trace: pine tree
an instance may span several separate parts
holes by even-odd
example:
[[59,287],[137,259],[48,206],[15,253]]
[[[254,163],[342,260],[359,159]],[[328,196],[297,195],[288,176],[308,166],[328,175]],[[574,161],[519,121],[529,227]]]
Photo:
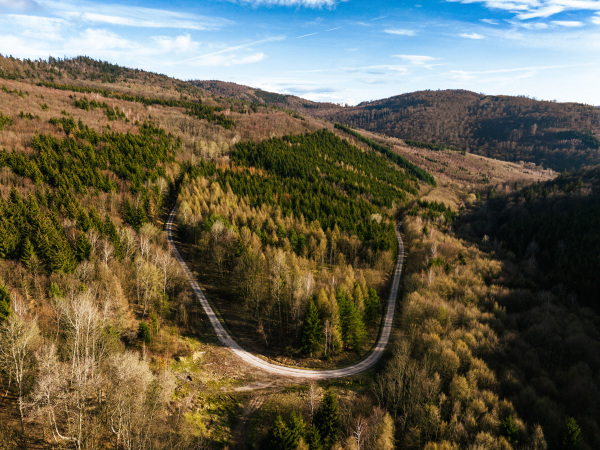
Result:
[[35,257],[35,250],[29,238],[26,238],[22,245],[20,257],[21,262],[29,269],[31,269],[31,265],[32,261]]
[[92,247],[85,233],[80,233],[77,238],[76,245],[76,254],[78,261],[82,261],[85,259],[89,259],[91,252]]
[[303,353],[307,354],[311,357],[321,349],[322,331],[322,326],[317,307],[315,305],[314,301],[311,299],[308,304],[303,326],[301,340],[301,346]]
[[331,447],[336,441],[341,428],[341,421],[336,398],[333,392],[330,389],[326,391],[324,398],[316,412],[314,418],[314,424],[318,430],[323,442],[325,443],[327,447]]
[[10,296],[8,291],[0,278],[0,323],[4,322],[10,314]]
[[581,434],[581,430],[575,419],[572,417],[568,417],[566,420],[563,433],[563,438],[562,442],[565,449],[577,449],[582,438]]
[[279,414],[275,421],[275,423],[269,434],[268,444],[268,448],[274,450],[290,450],[294,448],[292,437],[288,428]]
[[317,428],[313,424],[307,431],[305,435],[305,441],[308,445],[310,450],[322,450],[321,437]]
[[344,344],[357,351],[361,349],[366,334],[366,330],[359,310],[346,293],[341,290],[338,290],[337,297],[339,307],[341,331]]
[[138,228],[135,226],[136,214],[129,200],[130,199],[126,199],[123,207],[123,211],[122,215],[123,217],[123,221],[128,224],[133,226],[134,228]]
[[366,336],[366,331],[365,326],[359,311],[356,307],[351,308],[349,328],[349,344],[351,348],[357,352],[361,350],[364,340]]
[[288,422],[288,427],[293,446],[296,446],[299,442],[304,436],[306,431],[306,426],[303,419],[300,414],[294,411],[292,413]]
[[502,430],[504,435],[507,439],[509,443],[514,444],[518,444],[518,436],[519,430],[516,424],[512,415],[508,415],[502,422]]
[[369,288],[368,296],[365,301],[365,320],[369,323],[374,323],[379,315],[381,310],[381,305],[379,297],[376,292],[374,288]]

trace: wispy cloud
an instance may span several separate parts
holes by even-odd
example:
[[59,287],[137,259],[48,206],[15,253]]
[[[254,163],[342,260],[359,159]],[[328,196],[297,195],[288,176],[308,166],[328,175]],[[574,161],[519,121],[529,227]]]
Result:
[[463,33],[459,34],[459,36],[465,38],[474,40],[478,40],[485,39],[485,36],[482,35],[474,32],[470,33]]
[[0,8],[9,8],[14,10],[25,11],[32,11],[38,8],[39,5],[33,0],[0,0]]
[[337,1],[339,0],[236,0],[239,3],[249,4],[256,7],[263,6],[272,6],[295,7],[302,7],[316,9],[323,8],[327,8],[331,9],[336,7],[336,5],[342,1],[348,1],[346,0]]
[[478,75],[489,75],[513,73],[524,72],[528,73],[532,72],[553,70],[574,68],[581,67],[596,67],[600,64],[594,63],[587,64],[572,64],[556,65],[534,66],[528,66],[513,68],[489,69],[490,70],[471,71],[453,70],[449,72],[458,78],[466,80],[474,79]]
[[225,67],[255,63],[265,60],[266,56],[263,52],[254,53],[240,56],[236,54],[207,54],[200,57],[196,58],[192,64],[195,66],[200,66],[204,67],[211,66]]
[[499,25],[499,22],[495,20],[491,19],[481,19],[482,22],[492,25]]
[[285,40],[287,36],[278,36],[254,41],[232,46],[229,46],[216,51],[195,57],[182,61],[183,62],[189,62],[197,59],[201,59],[209,56],[216,55],[233,52],[239,50],[244,49],[265,43]]
[[319,32],[314,32],[312,33],[311,33],[295,37],[298,39],[303,38],[304,38],[312,36],[319,34]]
[[437,59],[431,56],[421,55],[393,55],[393,57],[402,59],[410,64],[416,66],[420,66],[430,69],[433,67],[429,64]]
[[561,5],[551,4],[550,5],[531,10],[530,11],[517,14],[517,18],[522,20],[526,20],[534,18],[546,18],[560,13],[564,11],[565,7]]
[[62,19],[36,16],[13,14],[7,14],[0,17],[0,23],[5,20],[13,25],[20,27],[23,37],[43,39],[47,41],[51,41],[60,40],[62,37],[62,31],[64,27],[68,26],[68,22]]
[[583,22],[579,21],[562,21],[556,20],[558,21],[552,21],[551,23],[558,26],[570,28],[575,28],[584,26]]
[[[254,63],[264,60],[267,54],[260,52],[252,51],[252,47],[262,44],[270,42],[282,41],[286,39],[286,36],[278,36],[259,40],[237,45],[229,46],[207,53],[180,61],[172,64],[187,64],[192,63],[196,65],[207,66],[227,66]],[[241,50],[246,52],[241,55],[237,52]]]
[[406,29],[385,29],[384,32],[385,33],[392,35],[405,36],[415,36],[416,32],[414,30]]
[[160,50],[164,52],[173,52],[177,53],[194,52],[198,50],[200,44],[192,39],[190,34],[185,34],[183,35],[177,36],[174,38],[167,36],[156,36],[151,39],[157,44],[157,45]]
[[502,10],[512,12],[520,20],[527,20],[535,18],[547,18],[566,11],[600,11],[600,1],[596,0],[446,0],[450,2],[457,2],[466,4],[477,3],[482,3],[488,8],[494,10]]
[[[36,9],[48,16],[60,18],[71,22],[75,25],[79,25],[83,22],[90,24],[99,24],[115,26],[151,28],[162,28],[200,30],[217,30],[234,23],[228,19],[215,16],[207,16],[159,9],[112,4],[108,5],[99,3],[77,2],[70,0],[59,1],[51,0],[38,0],[39,6],[35,8],[31,7],[26,10],[31,11]],[[12,4],[6,0],[0,0],[9,7],[13,8]],[[16,3],[24,3],[18,0]]]
[[517,28],[521,28],[529,30],[543,30],[548,28],[549,26],[547,23],[543,22],[522,22],[514,20],[507,20],[506,22],[512,25]]

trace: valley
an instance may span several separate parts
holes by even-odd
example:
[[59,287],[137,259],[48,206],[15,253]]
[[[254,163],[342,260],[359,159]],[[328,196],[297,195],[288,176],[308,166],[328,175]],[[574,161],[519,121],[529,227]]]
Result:
[[600,447],[598,361],[600,317],[596,300],[598,171],[597,150],[598,112],[590,107],[511,97],[486,97],[464,91],[419,92],[348,108],[221,82],[188,82],[83,57],[32,61],[0,56],[0,448],[360,448],[364,449],[591,448]]

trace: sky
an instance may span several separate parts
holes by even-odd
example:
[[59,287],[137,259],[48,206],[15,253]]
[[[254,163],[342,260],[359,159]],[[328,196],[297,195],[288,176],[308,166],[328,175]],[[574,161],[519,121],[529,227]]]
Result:
[[276,92],[296,95],[312,100],[354,105],[358,103],[425,89],[465,89],[492,95],[523,95],[533,98],[600,105],[600,0],[431,0],[401,1],[367,0],[148,0],[142,1],[0,0],[0,54],[32,59],[84,55],[128,67],[147,70],[186,80],[196,79],[229,81]]

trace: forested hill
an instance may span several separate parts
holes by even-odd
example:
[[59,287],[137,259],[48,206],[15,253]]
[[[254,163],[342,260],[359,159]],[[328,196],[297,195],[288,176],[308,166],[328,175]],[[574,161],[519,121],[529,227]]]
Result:
[[490,199],[483,207],[462,218],[462,230],[472,232],[480,239],[487,235],[490,242],[495,241],[496,248],[510,253],[511,257],[527,268],[532,280],[536,282],[538,290],[548,290],[553,296],[569,302],[591,307],[600,312],[599,294],[600,282],[596,272],[600,264],[600,236],[598,232],[600,225],[600,168],[589,168],[567,174],[566,172],[554,180],[532,185],[509,196]]
[[206,81],[198,80],[190,81],[191,84],[207,91],[214,95],[227,97],[249,102],[253,104],[262,104],[291,109],[303,112],[313,112],[317,110],[336,108],[339,106],[332,103],[323,103],[315,102],[292,95],[271,92],[234,83],[215,80]]
[[538,101],[524,97],[490,96],[459,90],[425,91],[406,94],[372,102],[362,103],[354,107],[338,107],[327,110],[317,110],[316,114],[347,125],[399,138],[446,145],[482,155],[503,160],[533,162],[559,171],[600,163],[600,110],[592,106],[573,103],[559,103],[548,101]]

